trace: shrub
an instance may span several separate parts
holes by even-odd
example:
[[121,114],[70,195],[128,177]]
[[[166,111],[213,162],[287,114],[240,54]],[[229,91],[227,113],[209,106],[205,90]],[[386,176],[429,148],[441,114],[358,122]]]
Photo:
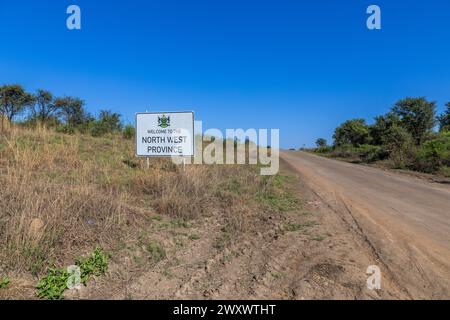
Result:
[[89,132],[93,137],[100,137],[110,132],[109,128],[106,123],[99,121],[95,121],[90,125]]
[[319,147],[314,150],[314,152],[322,154],[327,153],[328,153],[332,152],[334,148],[331,146],[321,146],[323,147]]
[[357,151],[359,156],[363,162],[367,163],[371,163],[377,161],[386,159],[388,155],[387,151],[382,147],[381,146],[369,145],[365,144],[367,145],[362,145],[357,148]]
[[126,139],[130,140],[134,138],[135,136],[135,128],[131,125],[126,125],[123,131],[123,137]]
[[75,129],[72,127],[66,124],[67,125],[61,125],[56,128],[56,132],[61,133],[69,134],[73,134],[75,133]]
[[441,175],[442,175],[446,177],[450,177],[450,166],[444,166],[440,168],[438,173]]
[[435,172],[439,170],[442,166],[450,166],[450,132],[446,132],[442,133],[437,137],[424,143],[418,150],[418,169],[425,172]]
[[417,148],[414,140],[411,134],[405,128],[395,125],[389,129],[385,138],[385,148],[394,167],[399,169],[412,167],[416,161],[417,157]]

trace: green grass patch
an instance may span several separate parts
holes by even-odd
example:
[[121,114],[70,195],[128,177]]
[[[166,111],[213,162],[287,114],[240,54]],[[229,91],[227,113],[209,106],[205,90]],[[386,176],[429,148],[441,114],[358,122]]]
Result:
[[321,241],[325,240],[326,238],[325,236],[321,235],[317,235],[313,236],[309,239],[311,240],[320,242]]
[[155,263],[157,263],[165,259],[166,257],[166,253],[162,245],[156,241],[151,241],[147,244],[146,249],[147,251],[150,255],[151,260]]
[[285,212],[297,209],[301,206],[301,200],[291,191],[287,185],[290,182],[295,181],[295,177],[279,175],[273,176],[264,176],[261,181],[260,190],[256,195],[256,199],[271,208],[280,212]]
[[200,239],[201,239],[200,235],[193,233],[195,234],[190,234],[188,238],[190,239],[188,240],[196,241]]

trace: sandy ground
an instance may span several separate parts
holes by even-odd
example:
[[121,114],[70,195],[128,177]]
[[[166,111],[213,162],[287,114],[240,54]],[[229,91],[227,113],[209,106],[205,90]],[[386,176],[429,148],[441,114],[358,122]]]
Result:
[[389,281],[408,297],[415,299],[450,299],[450,186],[442,184],[431,183],[424,180],[374,168],[336,161],[301,152],[284,152],[281,157],[292,166],[304,180],[307,185],[339,216],[350,224],[355,224],[355,230],[366,242],[373,256],[377,258]]

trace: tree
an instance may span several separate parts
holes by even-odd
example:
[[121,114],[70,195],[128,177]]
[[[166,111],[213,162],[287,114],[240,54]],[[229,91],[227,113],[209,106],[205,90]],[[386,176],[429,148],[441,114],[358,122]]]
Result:
[[388,154],[390,159],[396,168],[403,168],[412,166],[416,159],[417,147],[414,142],[414,139],[409,131],[405,128],[399,125],[395,124],[389,128],[386,132],[383,143]]
[[439,118],[440,127],[440,131],[450,131],[450,103],[449,101],[446,105],[447,109],[446,110]]
[[3,132],[4,120],[5,116],[11,123],[15,117],[24,111],[25,107],[30,105],[34,103],[34,97],[30,94],[25,91],[22,86],[18,85],[7,85],[0,87],[0,112],[2,115],[2,130]]
[[398,125],[400,118],[391,112],[385,115],[376,117],[375,120],[375,124],[371,125],[369,130],[370,132],[370,136],[371,144],[376,145],[383,145],[386,141],[386,137],[390,130],[394,125]]
[[100,112],[99,121],[105,124],[105,125],[109,131],[109,132],[120,131],[122,130],[122,124],[120,119],[121,115],[117,113],[115,113],[109,110],[101,110]]
[[53,96],[50,92],[45,90],[39,89],[35,96],[35,103],[31,108],[32,116],[33,120],[37,120],[45,123],[56,117],[59,106],[55,104],[55,100]]
[[94,121],[90,129],[92,136],[99,136],[103,135],[107,133],[120,132],[122,129],[122,123],[120,119],[120,114],[107,110],[101,110],[98,121]]
[[88,121],[89,117],[87,113],[84,108],[84,101],[78,98],[70,97],[65,97],[61,98],[57,98],[54,103],[56,108],[59,110],[59,114],[63,119],[67,126],[74,128],[78,127],[82,125]]
[[401,126],[405,128],[412,136],[416,145],[421,145],[427,134],[429,134],[436,124],[436,102],[428,102],[424,97],[414,98],[408,97],[399,101],[393,106],[392,111],[393,114],[399,117]]
[[316,145],[318,148],[327,146],[327,140],[323,138],[320,138],[316,140]]
[[369,139],[369,128],[364,119],[352,119],[354,120],[349,120],[340,125],[335,131],[333,138],[336,146],[348,145],[349,144],[355,146],[368,143]]

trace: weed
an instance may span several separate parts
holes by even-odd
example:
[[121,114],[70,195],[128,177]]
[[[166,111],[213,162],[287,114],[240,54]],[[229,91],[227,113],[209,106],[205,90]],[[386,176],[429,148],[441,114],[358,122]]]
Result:
[[231,241],[231,237],[230,233],[226,232],[223,232],[216,240],[213,245],[214,248],[220,251],[224,249],[230,242]]
[[164,249],[161,244],[156,241],[150,241],[147,246],[146,248],[149,254],[150,254],[151,260],[155,263],[157,263],[165,259],[166,257],[166,253]]
[[[42,299],[53,300],[58,300],[62,299],[63,294],[67,287],[69,278],[71,275],[66,269],[50,268],[46,276],[39,281],[36,287],[37,291],[36,296]],[[108,266],[108,255],[103,252],[101,248],[97,248],[88,258],[78,258],[76,261],[76,265],[80,268],[81,276],[81,281],[85,286],[91,275],[98,276],[106,273]]]
[[76,265],[80,268],[81,272],[81,281],[85,286],[91,276],[99,276],[103,275],[107,272],[108,268],[109,260],[109,254],[104,253],[102,249],[98,248],[87,258],[78,258],[76,261]]
[[189,236],[188,238],[193,241],[197,241],[197,240],[201,239],[200,235],[199,235],[195,233],[190,235]]
[[47,276],[41,279],[37,285],[37,297],[42,299],[53,300],[58,300],[62,299],[62,295],[67,288],[67,283],[69,279],[70,275],[66,270],[53,268],[49,270]]
[[0,279],[0,289],[6,289],[10,283],[10,281],[9,277],[5,276],[1,278]]
[[316,235],[314,236],[313,236],[309,239],[311,240],[320,242],[324,240],[325,240],[326,237],[322,235]]
[[188,229],[192,227],[192,223],[183,219],[175,219],[170,221],[171,226],[178,228],[184,228]]
[[280,279],[282,277],[282,273],[275,271],[273,271],[270,273],[273,278],[276,279]]

